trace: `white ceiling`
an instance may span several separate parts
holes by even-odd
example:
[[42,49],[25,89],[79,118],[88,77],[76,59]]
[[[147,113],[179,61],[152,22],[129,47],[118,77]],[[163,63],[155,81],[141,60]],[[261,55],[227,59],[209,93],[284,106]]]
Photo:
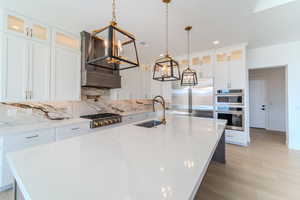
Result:
[[[170,47],[172,55],[180,55],[186,53],[186,34],[183,28],[187,25],[191,25],[194,27],[192,33],[193,51],[200,51],[212,48],[212,42],[218,39],[221,43],[220,46],[224,46],[247,42],[251,48],[261,46],[291,41],[300,40],[300,0],[295,1],[259,12],[253,12],[257,6],[257,0],[228,0],[224,1],[216,0],[174,0],[170,6]],[[47,23],[58,25],[73,32],[79,32],[82,30],[91,30],[105,25],[111,20],[111,0],[5,0],[5,7],[23,14],[31,16]],[[117,0],[117,12],[119,25],[124,29],[134,33],[139,41],[144,41],[150,46],[146,47],[140,46],[139,51],[142,62],[151,64],[164,50],[164,40],[165,8],[160,0]]]

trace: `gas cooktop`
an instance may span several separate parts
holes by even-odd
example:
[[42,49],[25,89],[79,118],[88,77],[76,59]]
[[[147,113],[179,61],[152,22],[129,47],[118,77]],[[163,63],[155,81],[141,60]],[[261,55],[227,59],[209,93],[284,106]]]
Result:
[[110,113],[103,113],[99,114],[89,115],[81,116],[81,118],[83,118],[92,120],[90,126],[91,128],[95,128],[99,127],[106,126],[122,122],[122,116],[118,114]]

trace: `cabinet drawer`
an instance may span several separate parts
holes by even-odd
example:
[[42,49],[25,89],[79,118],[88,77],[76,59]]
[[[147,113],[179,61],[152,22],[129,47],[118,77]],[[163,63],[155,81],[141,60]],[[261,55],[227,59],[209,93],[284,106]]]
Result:
[[238,131],[226,130],[225,135],[225,139],[227,143],[242,145],[244,146],[247,145],[247,134],[246,134],[243,132]]
[[8,136],[3,138],[3,143],[4,145],[0,159],[0,187],[9,187],[13,182],[13,177],[11,173],[6,159],[6,155],[7,153],[21,150],[39,145],[55,142],[55,129],[43,129],[45,130],[33,131],[24,133],[20,133],[20,135],[12,136]]
[[50,143],[55,141],[55,129],[45,129],[47,130],[42,130],[29,132],[25,133],[15,136],[9,136],[4,139],[5,147],[5,151],[8,152],[15,151],[38,145],[40,145]]
[[80,124],[76,124],[68,126],[62,127],[56,129],[56,140],[61,140],[77,136],[88,133],[90,128],[90,124],[88,123],[82,123]]

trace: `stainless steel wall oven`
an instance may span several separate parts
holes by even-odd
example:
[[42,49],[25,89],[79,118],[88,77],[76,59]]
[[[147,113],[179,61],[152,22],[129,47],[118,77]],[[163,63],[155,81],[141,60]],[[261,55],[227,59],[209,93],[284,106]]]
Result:
[[216,115],[217,119],[220,119],[227,120],[227,125],[226,129],[231,130],[244,131],[245,127],[244,126],[244,108],[240,107],[221,106],[218,106],[217,108]]
[[218,90],[216,94],[216,104],[219,105],[240,105],[240,106],[244,105],[244,95],[243,90]]

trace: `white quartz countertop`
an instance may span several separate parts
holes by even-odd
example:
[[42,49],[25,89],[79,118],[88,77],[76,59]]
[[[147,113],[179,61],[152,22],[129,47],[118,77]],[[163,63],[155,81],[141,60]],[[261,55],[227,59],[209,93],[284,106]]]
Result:
[[181,200],[187,200],[192,198],[201,182],[225,127],[226,121],[197,118],[182,116],[168,115],[166,125],[161,125],[156,128],[148,128],[138,127],[132,124],[105,130],[82,136],[8,154],[8,160],[15,178],[26,200],[97,200],[101,199],[110,200],[160,200],[164,199]]

